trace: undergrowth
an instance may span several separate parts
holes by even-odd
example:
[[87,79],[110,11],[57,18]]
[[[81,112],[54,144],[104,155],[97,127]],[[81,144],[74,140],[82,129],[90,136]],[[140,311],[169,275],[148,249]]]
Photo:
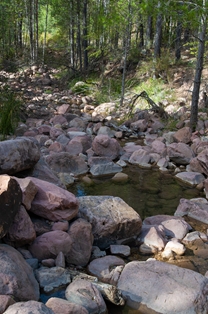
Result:
[[7,135],[15,134],[14,133],[20,119],[21,102],[13,91],[9,90],[8,86],[5,86],[4,88],[0,90],[0,140],[5,140]]

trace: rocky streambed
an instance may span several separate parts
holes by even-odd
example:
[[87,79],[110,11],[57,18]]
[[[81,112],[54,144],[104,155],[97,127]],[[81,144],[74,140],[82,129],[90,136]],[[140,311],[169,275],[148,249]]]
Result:
[[[132,119],[120,125],[115,122],[124,114],[113,102],[94,106],[90,99],[68,93],[54,93],[54,98],[46,96],[42,91],[42,99],[31,97],[29,106],[30,115],[24,123],[20,123],[14,137],[0,143],[0,177],[1,229],[0,258],[1,262],[0,309],[1,313],[11,314],[19,312],[28,313],[107,313],[107,304],[111,303],[128,313],[135,310],[145,313],[208,313],[208,280],[207,276],[208,244],[207,233],[208,215],[207,144],[207,119],[200,120],[198,131],[192,134],[188,126],[188,110],[183,110],[183,114],[178,113],[179,129],[173,132],[165,131],[163,122],[156,113],[148,111],[137,111]],[[142,208],[144,214],[140,214],[129,203],[116,195],[89,195],[76,193],[75,185],[94,190],[98,187],[100,177],[110,177],[122,193],[128,181],[132,182],[136,190],[149,192],[144,195],[145,203],[140,200],[138,206]],[[174,184],[165,184],[170,176],[190,189],[184,190],[179,200],[174,202],[181,190]],[[146,183],[147,171],[151,172],[152,178],[159,173],[164,184]],[[164,200],[171,199],[175,207],[175,212],[169,211]],[[40,296],[42,292],[50,296],[45,305]],[[52,81],[41,81],[53,92]],[[64,291],[61,297],[53,297],[53,292],[59,290]],[[151,195],[158,196],[158,205],[152,201]],[[154,215],[149,214],[152,207],[157,207]],[[29,89],[27,84],[20,81],[22,88]],[[170,196],[169,190],[174,190],[175,197]],[[167,211],[159,212],[162,205]],[[163,204],[159,200],[162,193],[163,197]],[[133,171],[132,178],[127,168]],[[30,78],[31,85],[35,77]],[[194,191],[194,195],[190,195],[190,191]]]

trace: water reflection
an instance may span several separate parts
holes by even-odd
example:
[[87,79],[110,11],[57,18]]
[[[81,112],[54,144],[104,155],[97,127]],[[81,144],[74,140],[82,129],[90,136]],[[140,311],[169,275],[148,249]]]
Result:
[[87,185],[82,182],[81,177],[77,183],[70,187],[69,191],[73,193],[78,197],[86,195],[106,195],[117,196],[121,198],[139,213],[142,219],[157,214],[164,214],[173,215],[178,205],[181,198],[185,198],[189,199],[195,197],[203,196],[201,192],[195,188],[191,188],[183,185],[177,181],[172,174],[164,174],[155,169],[148,170],[139,168],[139,167],[130,165],[132,166],[125,168],[123,172],[129,175],[129,181],[125,184],[112,182],[111,177],[93,178],[94,185]]

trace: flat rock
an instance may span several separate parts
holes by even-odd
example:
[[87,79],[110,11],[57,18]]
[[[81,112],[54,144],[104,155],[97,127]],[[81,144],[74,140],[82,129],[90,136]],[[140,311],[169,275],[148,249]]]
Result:
[[35,270],[35,274],[36,278],[37,279],[39,283],[41,288],[47,293],[52,291],[56,288],[68,285],[70,282],[71,284],[71,278],[70,274],[68,270],[61,267],[50,267],[52,268],[45,267],[41,267]]
[[59,298],[55,297],[52,297],[46,302],[46,306],[52,310],[56,314],[88,314],[89,312],[82,306],[78,304],[72,303],[66,300]]
[[100,164],[95,164],[90,168],[90,172],[93,176],[97,176],[108,175],[118,173],[122,171],[122,167],[117,164],[116,164],[113,162],[108,162],[110,163]]
[[155,260],[145,261],[146,262],[139,261],[129,262],[124,268],[119,279],[117,288],[121,290],[123,297],[127,300],[127,305],[134,309],[140,310],[144,313],[178,314],[195,313],[206,314],[208,311],[207,295],[208,287],[208,279],[202,275],[191,270]]
[[200,173],[196,172],[181,172],[177,174],[176,174],[175,178],[193,187],[203,182],[205,179],[204,175]]
[[208,224],[208,204],[204,204],[199,202],[182,198],[174,214],[176,216],[187,216],[192,218],[203,223]]

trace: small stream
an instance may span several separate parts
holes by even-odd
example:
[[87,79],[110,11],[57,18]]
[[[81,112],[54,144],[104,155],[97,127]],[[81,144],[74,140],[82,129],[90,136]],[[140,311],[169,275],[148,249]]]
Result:
[[129,178],[128,182],[124,183],[116,183],[111,180],[112,176],[96,178],[91,178],[95,184],[91,185],[84,184],[80,178],[74,185],[69,188],[69,191],[73,193],[78,197],[88,195],[107,195],[120,197],[129,205],[138,212],[142,220],[150,216],[161,214],[173,215],[176,210],[181,198],[185,198],[189,199],[197,197],[202,197],[204,196],[203,192],[198,190],[199,189],[188,187],[177,181],[171,173],[165,174],[158,171],[158,168],[144,169],[131,165],[123,169],[124,173],[128,174]]
[[[142,220],[143,220],[147,217],[154,215],[161,214],[173,215],[176,210],[181,198],[185,198],[189,199],[197,197],[204,197],[203,192],[197,189],[186,186],[177,181],[171,173],[165,174],[158,171],[158,168],[147,169],[143,169],[137,166],[130,165],[123,169],[124,173],[128,174],[129,178],[128,182],[124,183],[116,183],[111,180],[112,176],[96,178],[90,177],[93,181],[92,185],[84,184],[81,176],[68,190],[73,193],[78,197],[88,195],[108,195],[120,197],[129,205],[138,212]],[[144,313],[138,310],[133,310],[126,306],[116,306],[110,302],[106,302],[108,310],[108,314],[139,314]],[[139,254],[138,248],[131,248],[131,256],[125,262],[129,262],[132,260],[145,260],[149,257]],[[41,294],[41,301],[45,303],[52,296],[63,298],[65,298],[65,289],[60,290],[51,295]]]

